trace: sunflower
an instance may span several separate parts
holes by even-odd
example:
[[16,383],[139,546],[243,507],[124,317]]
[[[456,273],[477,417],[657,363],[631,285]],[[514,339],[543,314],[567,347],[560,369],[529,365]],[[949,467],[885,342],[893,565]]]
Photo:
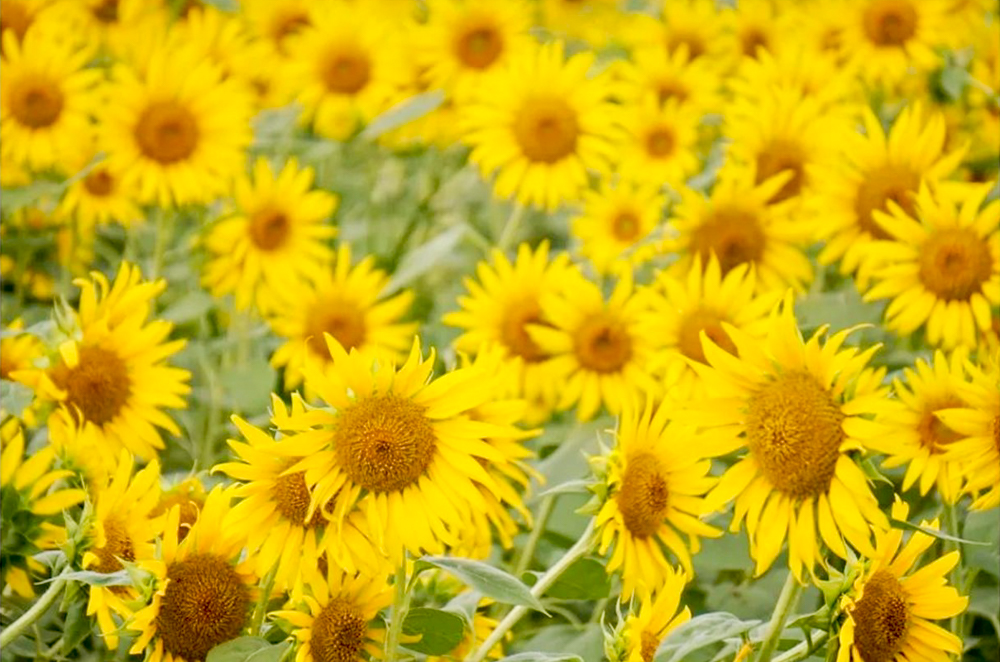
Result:
[[716,70],[712,68],[705,58],[693,59],[689,56],[686,45],[670,52],[662,48],[648,46],[640,49],[632,54],[632,59],[619,61],[614,71],[616,79],[613,86],[614,96],[622,101],[626,106],[639,103],[651,95],[661,105],[673,100],[683,106],[689,106],[699,111],[706,112],[716,110],[720,103],[721,78]]
[[89,49],[75,47],[68,43],[44,38],[41,32],[31,31],[19,43],[13,31],[7,29],[3,34],[3,57],[0,63],[0,141],[4,159],[36,171],[52,168],[68,172],[89,146],[85,138],[91,135],[91,117],[98,100],[96,89],[101,79],[100,70],[86,67],[93,54]]
[[339,1],[311,5],[309,25],[287,42],[291,64],[289,75],[296,83],[299,93],[297,99],[305,109],[302,120],[309,123],[317,134],[336,140],[344,140],[354,132],[360,123],[366,123],[401,99],[400,92],[406,82],[406,68],[403,64],[398,35],[392,28],[399,22],[386,20],[376,3],[348,3]]
[[[52,3],[52,0],[5,0],[0,6],[0,29],[3,33],[12,32],[18,44],[23,40],[29,29],[35,25],[36,21]],[[1,52],[6,56],[6,51]]]
[[57,215],[73,218],[83,227],[116,223],[126,228],[144,223],[145,214],[133,197],[132,192],[123,188],[120,179],[104,163],[98,163],[84,176],[75,181],[68,186],[57,210]]
[[447,313],[442,317],[445,324],[463,329],[463,333],[455,340],[455,349],[473,356],[493,346],[501,348],[504,365],[503,396],[525,398],[534,409],[528,420],[533,423],[546,419],[555,405],[557,381],[546,361],[550,356],[532,338],[528,330],[530,325],[549,323],[542,316],[542,299],[549,293],[572,288],[571,284],[583,278],[564,252],[550,258],[549,241],[542,241],[534,251],[526,242],[519,245],[515,259],[511,261],[499,250],[493,250],[490,262],[480,262],[476,268],[478,279],[466,278],[464,282],[468,294],[458,298],[461,310]]
[[776,92],[794,94],[811,99],[823,109],[842,108],[853,101],[857,93],[854,69],[839,62],[833,53],[801,41],[792,41],[775,54],[764,50],[758,51],[757,58],[744,58],[732,76],[727,81],[736,98],[748,100],[763,99]]
[[700,113],[691,106],[683,106],[672,98],[661,105],[650,97],[627,108],[622,112],[622,134],[616,143],[617,169],[622,178],[658,186],[666,184],[674,189],[682,188],[685,180],[699,169],[700,163],[694,150]]
[[793,175],[787,170],[759,184],[754,184],[755,173],[752,168],[735,166],[725,168],[709,199],[691,189],[681,189],[682,200],[673,210],[673,217],[667,226],[676,233],[664,241],[664,251],[680,253],[680,259],[671,266],[680,277],[684,277],[692,267],[695,256],[700,256],[703,265],[707,265],[711,256],[715,254],[724,275],[740,264],[749,263],[755,268],[757,288],[761,292],[790,286],[801,291],[813,278],[812,266],[800,247],[805,243],[809,228],[788,218],[792,202],[773,203],[774,199]]
[[151,512],[151,516],[157,516],[165,514],[176,505],[179,511],[177,536],[179,541],[183,541],[198,518],[198,514],[204,507],[206,496],[204,486],[198,478],[192,476],[184,479],[162,491],[157,505]]
[[3,529],[6,535],[2,549],[0,567],[0,584],[8,586],[18,595],[30,599],[34,594],[30,574],[42,570],[41,564],[32,557],[36,552],[57,547],[66,537],[64,528],[48,520],[54,516],[84,501],[87,495],[83,489],[58,487],[59,482],[73,476],[73,472],[66,470],[53,470],[52,465],[56,458],[55,449],[48,445],[24,458],[25,444],[23,428],[18,420],[10,417],[0,427],[0,439],[2,446],[0,453],[0,487],[3,503]]
[[4,327],[5,336],[0,340],[0,379],[11,381],[13,372],[32,368],[36,359],[42,358],[45,350],[42,341],[32,333],[26,332],[23,320],[19,318]]
[[287,56],[289,49],[289,44],[303,29],[312,25],[309,0],[244,0],[241,4],[242,13],[252,34],[269,42],[280,56]]
[[377,578],[364,575],[350,575],[332,567],[324,576],[316,574],[309,579],[307,596],[294,608],[272,612],[273,616],[288,622],[294,630],[293,635],[299,642],[295,660],[299,662],[325,662],[329,660],[361,660],[363,652],[375,659],[381,655],[384,626],[377,627],[372,622],[381,610],[392,603],[392,589],[385,583],[384,575]]
[[878,346],[860,352],[858,348],[840,349],[852,329],[836,333],[820,344],[828,328],[824,325],[805,343],[797,327],[790,291],[773,313],[763,342],[727,324],[722,325],[739,356],[724,351],[703,333],[702,344],[708,365],[692,362],[711,397],[691,402],[683,418],[703,428],[697,441],[705,454],[720,456],[745,448],[748,452],[724,473],[719,483],[706,498],[706,511],[714,510],[735,498],[736,504],[730,530],[736,533],[746,518],[751,556],[756,562],[755,577],[770,567],[788,539],[790,571],[801,581],[803,567],[812,574],[815,562],[825,563],[816,527],[827,548],[843,559],[848,555],[843,538],[863,554],[873,554],[870,527],[888,529],[888,520],[879,508],[864,472],[849,453],[862,447],[854,431],[860,414],[877,412],[888,389],[880,385],[885,371],[864,368]]
[[396,360],[403,357],[418,327],[417,323],[400,321],[413,302],[413,291],[404,290],[392,295],[385,294],[390,279],[387,273],[375,267],[375,257],[369,255],[353,266],[349,244],[344,243],[339,246],[334,267],[326,270],[314,281],[295,288],[293,297],[280,296],[267,320],[275,334],[288,340],[271,356],[271,366],[284,369],[284,387],[291,390],[301,384],[304,366],[311,361],[329,362],[330,356],[325,344],[324,333],[330,333],[346,350],[355,349],[364,354]]
[[979,365],[966,362],[965,369],[968,374],[968,381],[963,384],[961,390],[961,405],[952,408],[935,411],[937,418],[948,427],[955,437],[947,450],[949,460],[959,461],[965,466],[963,491],[974,495],[974,500],[970,507],[977,510],[989,509],[1000,505],[1000,391],[996,388],[1000,379],[1000,355],[995,353]]
[[877,213],[877,220],[891,240],[874,245],[873,253],[882,263],[873,270],[873,284],[864,297],[866,301],[893,298],[885,312],[887,328],[901,334],[909,334],[924,325],[929,343],[950,348],[962,345],[972,348],[977,346],[978,334],[992,329],[991,310],[1000,305],[1000,201],[994,200],[982,207],[992,185],[977,186],[959,203],[941,194],[935,199],[928,187],[921,187],[912,213],[894,204],[892,216]]
[[912,67],[925,72],[939,63],[940,57],[933,51],[947,44],[949,37],[946,31],[948,7],[947,0],[853,0],[840,9],[849,16],[840,35],[842,53],[859,64],[858,72],[865,80],[874,84],[892,86],[900,83]]
[[155,588],[148,605],[136,612],[126,628],[139,633],[129,652],[134,655],[145,653],[149,662],[201,662],[213,647],[240,636],[249,623],[257,578],[252,573],[253,558],[236,563],[242,552],[239,538],[223,527],[230,505],[231,494],[217,486],[209,494],[197,521],[183,541],[178,541],[180,509],[177,505],[168,512],[161,545],[157,549],[157,558],[140,564],[155,575]]
[[255,163],[252,175],[238,178],[234,188],[236,212],[221,219],[209,230],[204,242],[212,258],[205,267],[203,282],[216,297],[233,293],[237,311],[253,307],[266,314],[276,305],[276,299],[299,291],[304,281],[316,281],[326,273],[334,253],[326,242],[336,234],[336,228],[327,222],[337,205],[337,197],[323,190],[311,190],[314,174],[313,168],[299,168],[296,158],[289,159],[276,176],[266,158],[261,157]]
[[[959,551],[951,551],[915,571],[910,572],[919,557],[935,543],[935,537],[919,531],[914,532],[902,548],[903,531],[898,528],[885,532],[876,532],[876,548],[869,561],[858,564],[861,573],[848,593],[841,598],[840,609],[843,620],[840,630],[837,662],[865,661],[870,662],[901,662],[918,659],[934,662],[946,662],[962,652],[962,639],[929,621],[953,617],[966,610],[969,600],[947,584],[949,571],[959,562]],[[891,511],[894,519],[906,521],[908,507],[897,499]],[[921,523],[922,527],[939,528],[935,521]]]
[[620,29],[627,25],[623,19],[626,15],[618,9],[618,0],[541,0],[539,4],[540,24],[561,39],[577,39],[587,43],[592,48],[604,46]]
[[627,649],[623,662],[653,662],[657,649],[663,640],[671,631],[691,619],[691,611],[687,606],[679,611],[681,595],[684,589],[687,577],[682,573],[671,570],[666,573],[666,579],[654,594],[645,596],[641,599],[638,613],[630,612],[624,624]]
[[447,90],[458,98],[466,98],[477,93],[485,73],[507,65],[518,51],[532,44],[528,30],[531,24],[531,7],[522,0],[494,4],[483,0],[432,0],[428,5],[428,18],[417,39],[417,60],[430,87]]
[[762,339],[766,333],[768,315],[780,297],[780,291],[775,290],[762,294],[756,294],[756,275],[749,265],[744,263],[723,274],[718,261],[713,254],[703,269],[700,255],[695,257],[691,268],[685,277],[665,271],[660,272],[652,286],[644,291],[648,308],[641,321],[643,336],[656,339],[658,349],[665,351],[657,356],[668,374],[667,383],[694,397],[702,397],[703,391],[698,375],[690,365],[690,361],[707,363],[700,338],[703,331],[717,346],[734,355],[738,352],[723,327],[723,323],[736,327],[749,336]]
[[165,44],[151,52],[143,74],[121,63],[114,67],[108,105],[102,114],[101,144],[107,152],[107,166],[126,189],[133,186],[139,202],[155,202],[164,208],[174,204],[207,202],[228,191],[232,178],[244,169],[245,151],[251,139],[250,119],[252,103],[249,93],[239,82],[222,78],[222,71],[194,48]]
[[[126,451],[122,451],[114,477],[96,496],[90,544],[82,559],[83,569],[98,573],[112,573],[123,569],[122,560],[129,562],[140,562],[154,558],[154,540],[162,530],[164,518],[151,515],[160,498],[159,465],[155,459],[133,477],[133,457]],[[134,613],[127,603],[140,597],[138,591],[130,586],[109,586],[91,585],[86,615],[95,616],[107,647],[111,650],[117,649],[119,625],[112,618],[112,611],[126,621]]]
[[734,8],[723,10],[722,17],[726,29],[729,58],[735,64],[744,59],[755,59],[763,52],[774,54],[788,41],[786,35],[793,32],[793,12],[784,11],[772,0],[741,0]]
[[589,75],[595,58],[591,52],[576,53],[566,61],[562,42],[553,42],[522,51],[506,66],[493,72],[482,86],[483,93],[460,107],[460,120],[465,142],[473,148],[469,158],[486,177],[495,173],[494,192],[500,199],[515,196],[519,203],[553,210],[562,202],[576,200],[587,185],[587,171],[607,172],[613,152],[614,110],[608,99],[608,85],[605,77]]
[[154,30],[162,34],[167,30],[169,18],[167,3],[144,0],[81,0],[68,2],[55,2],[51,11],[53,20],[61,23],[65,36],[80,44],[93,44],[114,56],[121,57],[135,46],[136,35],[144,30]]
[[650,371],[655,352],[655,341],[641,332],[639,321],[645,309],[645,299],[634,293],[631,272],[624,272],[606,302],[600,288],[592,282],[580,279],[565,289],[547,294],[542,300],[542,314],[548,325],[533,324],[527,328],[530,336],[540,349],[551,356],[547,363],[561,389],[556,407],[563,410],[577,404],[577,419],[584,421],[593,418],[603,404],[612,415],[618,415],[629,402],[643,393],[657,393],[659,386]]
[[[629,404],[624,408],[616,435],[618,444],[606,459],[598,459],[598,464],[606,463],[604,480],[608,495],[594,522],[600,540],[599,553],[604,554],[613,545],[614,549],[606,568],[610,574],[620,568],[623,585],[622,597],[627,598],[637,590],[645,594],[671,588],[670,583],[677,578],[664,551],[664,546],[682,564],[688,574],[693,574],[691,556],[700,550],[699,536],[719,537],[723,532],[699,520],[705,495],[717,481],[709,475],[711,461],[697,454],[699,442],[694,429],[669,420],[672,408],[664,403],[654,407],[652,400],[647,399],[644,408]],[[686,534],[687,544],[679,534]]]
[[635,51],[648,47],[661,49],[670,55],[684,48],[691,59],[702,59],[716,70],[723,68],[727,46],[726,26],[715,0],[690,0],[683,2],[662,2],[662,18],[642,17],[634,22],[628,39]]
[[181,432],[173,420],[163,412],[163,408],[184,408],[190,372],[166,365],[166,359],[184,346],[184,340],[167,341],[173,325],[163,320],[147,321],[154,298],[166,288],[166,281],[142,282],[139,268],[124,262],[112,284],[100,272],[93,272],[91,278],[74,281],[81,290],[79,306],[72,316],[79,339],[66,341],[59,346],[59,357],[50,368],[35,368],[14,372],[11,377],[35,389],[36,397],[63,405],[48,419],[52,440],[83,436],[95,441],[93,461],[114,464],[122,447],[148,462],[164,445],[158,427],[178,436]]
[[434,356],[424,359],[416,338],[405,364],[377,363],[353,348],[349,354],[332,335],[326,334],[332,364],[324,371],[315,362],[305,367],[306,384],[317,392],[328,408],[293,413],[280,428],[293,432],[280,445],[288,455],[303,458],[283,473],[305,472],[305,481],[312,494],[307,519],[320,507],[339,534],[350,511],[360,509],[377,544],[397,567],[405,548],[414,554],[443,552],[442,543],[455,544],[471,520],[470,510],[486,511],[487,504],[478,488],[481,484],[495,496],[501,496],[495,481],[477,460],[503,462],[506,458],[483,439],[488,437],[518,437],[523,433],[515,427],[476,421],[469,412],[488,402],[496,390],[492,379],[481,370],[460,368],[430,382]]
[[624,269],[631,269],[645,262],[657,251],[651,240],[660,228],[661,216],[666,197],[653,184],[638,184],[623,180],[616,185],[604,180],[599,191],[587,191],[584,196],[584,204],[581,214],[572,221],[571,234],[581,242],[580,253],[589,260],[598,273],[619,272]]

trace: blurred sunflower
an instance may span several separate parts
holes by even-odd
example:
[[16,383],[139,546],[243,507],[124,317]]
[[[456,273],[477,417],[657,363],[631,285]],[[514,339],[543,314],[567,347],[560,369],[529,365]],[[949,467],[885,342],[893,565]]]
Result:
[[679,611],[681,595],[686,584],[686,576],[682,573],[671,570],[666,575],[666,579],[654,594],[642,596],[638,613],[630,612],[624,624],[627,647],[623,662],[650,662],[654,660],[657,649],[667,634],[691,618],[691,611],[687,606]]
[[871,528],[888,529],[888,520],[878,506],[866,476],[849,453],[862,447],[853,427],[861,414],[877,412],[888,390],[880,385],[885,371],[864,368],[878,347],[840,349],[852,329],[837,332],[820,345],[828,327],[822,326],[806,343],[797,328],[790,291],[771,317],[766,338],[762,341],[728,325],[723,325],[739,356],[728,353],[703,334],[702,342],[708,365],[693,362],[711,396],[690,404],[682,419],[703,428],[697,442],[706,455],[722,456],[746,447],[748,453],[727,471],[706,499],[706,511],[714,510],[736,498],[730,531],[737,532],[746,518],[751,556],[756,564],[755,577],[768,570],[788,540],[790,570],[801,582],[803,566],[811,575],[816,562],[825,563],[820,540],[837,556],[847,559],[844,537],[859,552],[872,556]]
[[866,301],[892,298],[885,312],[886,327],[900,334],[909,334],[925,325],[928,343],[948,349],[958,346],[976,348],[979,334],[992,329],[992,311],[1000,305],[1000,201],[994,200],[982,206],[992,187],[987,183],[969,191],[960,202],[940,194],[936,200],[927,186],[922,186],[911,211],[892,204],[892,215],[876,214],[876,219],[890,241],[873,244],[872,254],[879,259],[881,265],[873,269],[873,284],[864,297]]
[[[962,642],[960,638],[930,621],[953,617],[967,609],[969,599],[959,595],[954,587],[947,585],[949,571],[959,562],[959,551],[951,551],[915,571],[910,572],[919,557],[935,543],[935,537],[918,531],[913,532],[907,543],[900,548],[903,537],[902,529],[893,529],[887,532],[876,531],[876,547],[868,562],[860,562],[861,574],[841,600],[840,609],[843,619],[839,635],[839,651],[836,662],[859,660],[878,662],[900,662],[917,659],[933,662],[946,662],[962,652]],[[906,521],[908,507],[898,499],[891,511],[894,519]],[[938,528],[935,521],[922,523],[921,527]]]
[[29,32],[19,44],[13,30],[4,30],[3,35],[3,57],[0,61],[0,148],[6,161],[34,170],[55,169],[69,174],[89,145],[87,139],[91,134],[91,116],[98,103],[97,87],[102,77],[100,70],[86,67],[93,54],[92,49],[76,47],[68,43],[45,38],[39,31]]
[[116,223],[126,228],[143,223],[145,219],[145,214],[133,197],[132,192],[123,188],[120,179],[102,163],[98,163],[85,175],[69,185],[58,207],[57,214],[74,219],[84,227]]
[[232,293],[237,310],[255,309],[265,314],[275,307],[277,299],[299,291],[303,283],[320,279],[329,268],[334,253],[327,242],[338,230],[327,221],[339,202],[334,195],[322,190],[312,190],[314,171],[311,167],[300,168],[296,159],[290,157],[276,176],[266,158],[261,157],[255,162],[252,175],[238,177],[234,187],[235,214],[222,218],[208,230],[204,243],[211,256],[201,281],[216,297]]
[[690,106],[682,106],[678,101],[670,100],[661,105],[650,97],[624,109],[621,114],[622,134],[616,142],[616,168],[623,179],[659,186],[666,184],[674,189],[682,188],[686,179],[700,168],[700,162],[694,150],[697,139],[697,129],[700,118],[700,111]]
[[727,39],[725,22],[714,0],[690,0],[683,2],[662,2],[662,18],[644,17],[634,23],[628,39],[636,51],[646,47],[652,47],[664,50],[668,54],[674,54],[683,47],[691,59],[703,58],[710,66],[718,70],[724,68]]
[[309,0],[244,0],[241,4],[242,14],[252,34],[270,43],[279,56],[287,56],[289,49],[289,42],[297,38],[303,29],[312,25]]
[[321,508],[338,534],[352,509],[363,512],[375,541],[396,566],[402,561],[404,548],[415,554],[443,552],[442,543],[455,544],[470,521],[470,510],[484,510],[488,507],[478,488],[482,486],[499,498],[495,482],[478,460],[504,462],[504,456],[483,439],[487,437],[519,437],[522,433],[518,428],[475,420],[469,412],[490,401],[496,386],[484,371],[460,367],[430,382],[434,355],[424,360],[417,338],[405,363],[397,368],[394,363],[372,363],[371,357],[352,349],[349,354],[329,333],[326,337],[332,363],[324,370],[314,363],[305,366],[306,383],[332,408],[293,412],[282,428],[294,431],[279,447],[290,456],[303,458],[283,472],[289,474],[304,471],[306,484],[313,494],[306,518]]
[[[744,58],[727,83],[737,99],[748,100],[765,99],[773,93],[797,95],[811,99],[823,109],[842,109],[854,99],[857,81],[853,68],[840,63],[833,54],[802,42],[793,42],[786,45],[776,54],[761,50],[755,58]],[[816,2],[810,2],[809,7],[815,7]]]
[[144,74],[123,64],[114,65],[112,85],[108,93],[109,102],[102,114],[101,145],[107,153],[107,166],[125,188],[133,187],[139,202],[154,202],[163,207],[179,204],[207,202],[228,191],[232,180],[244,168],[245,150],[251,139],[250,117],[252,110],[251,96],[242,85],[232,80],[223,80],[221,70],[210,61],[201,57],[197,49],[165,45],[152,52]]
[[329,333],[347,350],[356,349],[362,353],[394,360],[403,358],[418,327],[417,323],[401,321],[413,302],[413,291],[404,290],[392,295],[384,294],[389,281],[389,274],[375,267],[375,257],[369,255],[353,266],[349,244],[342,243],[337,250],[335,264],[310,283],[301,285],[292,292],[280,292],[267,321],[276,335],[287,340],[271,357],[271,366],[284,369],[284,387],[289,390],[301,385],[304,367],[309,361],[329,362],[330,357],[323,334]]
[[[699,442],[693,428],[669,421],[673,407],[662,403],[655,406],[650,398],[643,406],[627,405],[623,410],[616,435],[617,444],[610,454],[595,460],[607,490],[607,497],[596,517],[595,525],[600,542],[599,551],[603,555],[613,545],[614,549],[606,568],[609,574],[621,569],[623,599],[638,591],[643,594],[660,591],[674,581],[685,582],[676,576],[664,551],[664,546],[681,563],[689,575],[694,575],[691,556],[700,550],[699,536],[719,537],[723,532],[699,520],[706,494],[717,481],[710,475],[711,461],[697,454]],[[681,533],[688,537],[687,544],[681,537]]]
[[631,273],[626,271],[618,280],[609,298],[605,301],[600,288],[594,283],[581,279],[562,290],[547,293],[541,300],[543,319],[549,323],[528,325],[529,335],[542,351],[550,355],[546,365],[559,384],[558,408],[564,410],[576,405],[577,418],[582,421],[591,419],[603,404],[612,415],[618,415],[625,406],[642,395],[658,392],[659,385],[650,372],[654,352],[654,340],[641,332],[639,321],[645,308],[645,299],[634,294]]
[[73,321],[80,334],[78,340],[68,340],[59,345],[59,359],[49,368],[31,368],[12,373],[12,377],[35,389],[37,398],[62,404],[63,416],[58,409],[48,420],[52,439],[91,436],[98,447],[89,449],[114,464],[122,447],[148,462],[165,446],[157,427],[179,436],[180,431],[175,422],[163,412],[163,408],[184,408],[190,372],[167,365],[165,360],[184,346],[185,340],[167,341],[173,325],[165,320],[148,321],[153,299],[166,288],[166,281],[142,282],[139,268],[123,262],[113,284],[101,273],[93,271],[91,279],[79,279],[74,282],[81,290],[78,310],[73,312]]
[[[163,517],[154,517],[152,513],[160,499],[159,464],[155,459],[133,476],[133,457],[126,451],[122,451],[114,477],[96,495],[94,503],[94,516],[89,546],[82,558],[83,569],[98,573],[112,573],[123,569],[122,560],[137,563],[154,558],[155,552],[154,540],[163,530]],[[128,603],[140,597],[135,587],[119,585],[111,586],[90,585],[86,614],[95,616],[106,646],[111,650],[117,649],[119,626],[112,617],[112,611],[125,621],[134,614]]]
[[793,13],[788,11],[782,11],[783,8],[772,0],[742,0],[733,7],[724,7],[721,13],[725,28],[728,56],[733,66],[745,59],[757,59],[762,52],[776,54],[789,40],[784,36],[792,32]]
[[25,326],[23,320],[19,318],[4,327],[4,331],[10,334],[0,339],[0,379],[12,380],[12,373],[34,367],[35,360],[41,358],[45,351],[44,346],[40,338],[32,333],[25,332]]
[[[814,219],[816,237],[824,241],[818,260],[824,266],[839,260],[841,274],[854,274],[870,252],[869,243],[874,239],[887,239],[890,235],[874,220],[875,211],[889,211],[888,202],[892,201],[912,215],[915,210],[916,194],[922,182],[937,184],[955,170],[963,156],[960,151],[944,154],[945,124],[943,116],[937,113],[926,116],[919,106],[913,105],[905,108],[896,119],[887,135],[878,119],[871,110],[865,109],[862,116],[866,134],[850,131],[834,139],[842,145],[843,158],[836,168],[818,171],[816,181],[822,186],[816,204],[826,211]],[[858,276],[864,288],[867,276],[861,272]]]
[[673,209],[668,228],[675,230],[676,236],[665,239],[664,251],[680,253],[680,259],[671,266],[679,277],[684,277],[692,267],[695,256],[700,256],[703,265],[707,265],[714,253],[724,275],[739,264],[750,263],[755,270],[758,292],[788,287],[801,290],[813,279],[813,268],[801,248],[810,229],[788,218],[790,201],[769,205],[792,177],[792,172],[785,171],[760,184],[753,184],[755,174],[751,169],[737,166],[724,170],[709,199],[691,189],[681,189],[682,201]]
[[183,541],[178,542],[180,508],[176,505],[168,512],[161,545],[157,549],[157,559],[139,564],[156,576],[156,586],[148,605],[136,612],[126,628],[139,633],[129,651],[132,655],[145,653],[149,662],[202,662],[213,647],[240,636],[248,624],[253,602],[253,586],[257,579],[252,572],[253,558],[236,563],[241,553],[240,539],[223,527],[232,495],[217,486],[209,494],[197,521]]
[[655,185],[621,181],[614,185],[604,179],[599,190],[585,192],[582,213],[572,221],[571,234],[580,241],[580,253],[589,260],[599,274],[631,269],[647,261],[656,251],[656,247],[652,241],[660,228],[665,197]]
[[[9,31],[15,38],[17,43],[21,43],[27,33],[35,24],[37,18],[49,7],[53,4],[53,0],[5,0],[0,6],[0,29],[4,35]],[[2,54],[6,57],[6,50],[0,50]]]
[[715,110],[720,102],[721,79],[717,71],[710,66],[705,58],[691,59],[684,44],[670,52],[660,47],[647,46],[632,54],[632,59],[620,61],[614,70],[616,79],[613,85],[613,95],[627,105],[637,104],[651,96],[661,105],[673,100],[682,106],[688,106],[703,112]]
[[618,0],[540,0],[539,5],[540,23],[559,39],[578,39],[585,42],[592,48],[604,46],[620,30],[625,28],[624,14],[618,9]]
[[325,662],[333,660],[362,660],[365,653],[375,660],[381,655],[385,626],[375,627],[372,622],[381,610],[392,603],[392,591],[384,579],[362,575],[349,575],[332,568],[323,576],[316,574],[309,578],[307,595],[292,609],[288,608],[271,613],[276,617],[286,621],[293,627],[293,635],[298,642],[295,662]]
[[71,0],[55,2],[51,11],[52,17],[64,26],[62,31],[76,43],[94,45],[114,56],[121,57],[134,48],[137,34],[155,25],[154,32],[165,33],[169,24],[168,3],[148,0]]
[[469,158],[486,177],[497,172],[493,190],[499,198],[515,197],[522,204],[553,210],[563,202],[576,200],[587,185],[588,171],[606,172],[613,154],[611,139],[614,130],[615,112],[608,99],[608,86],[604,76],[591,76],[594,54],[582,51],[565,60],[562,42],[553,42],[520,52],[508,65],[491,73],[489,81],[483,83],[483,94],[460,107],[461,125],[465,142],[473,148]]

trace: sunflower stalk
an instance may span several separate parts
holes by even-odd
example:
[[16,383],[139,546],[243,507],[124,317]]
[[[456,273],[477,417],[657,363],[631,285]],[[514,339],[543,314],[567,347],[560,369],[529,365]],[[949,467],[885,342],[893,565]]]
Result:
[[528,568],[534,556],[534,552],[538,542],[545,528],[547,521],[551,514],[554,505],[555,495],[550,494],[542,498],[536,520],[527,540],[523,548],[520,552],[515,563],[513,573],[515,577],[520,577]]
[[68,583],[64,575],[60,575],[55,577],[49,587],[35,603],[16,620],[0,632],[0,648],[4,648],[13,642],[27,629],[33,625],[56,601]]
[[[531,588],[530,593],[536,598],[540,598],[571,565],[591,551],[594,543],[594,519],[591,518],[585,530],[578,541],[550,568],[543,574]],[[518,605],[508,613],[478,648],[466,658],[464,662],[480,662],[486,657],[488,653],[504,636],[528,611],[528,607]]]
[[773,662],[797,662],[801,660],[806,659],[812,655],[824,645],[829,636],[829,632],[822,632],[810,641],[804,641],[780,655],[774,658]]
[[[951,571],[949,583],[960,590],[964,587],[965,574],[964,561],[960,543],[956,541],[943,541],[945,552],[953,550],[959,552],[959,560]],[[942,516],[946,532],[955,539],[962,539],[961,524],[957,513],[955,504],[945,502]],[[965,615],[967,611],[963,610],[951,618],[950,627],[954,634],[964,641]]]
[[278,567],[278,563],[275,563],[265,577],[263,586],[254,611],[250,631],[250,636],[255,636],[259,634],[267,609],[267,605],[273,588]]
[[510,214],[503,228],[497,241],[497,248],[504,253],[511,245],[519,229],[525,213],[525,206],[519,202],[515,202]]
[[754,662],[770,662],[780,640],[781,634],[789,617],[796,607],[802,590],[801,586],[793,574],[789,571],[775,607],[769,624],[767,634]]
[[390,626],[385,643],[385,662],[394,662],[398,659],[397,655],[402,631],[402,626],[409,608],[412,592],[407,585],[406,568],[406,557],[404,552],[403,558],[396,570],[394,584],[394,598],[392,606]]

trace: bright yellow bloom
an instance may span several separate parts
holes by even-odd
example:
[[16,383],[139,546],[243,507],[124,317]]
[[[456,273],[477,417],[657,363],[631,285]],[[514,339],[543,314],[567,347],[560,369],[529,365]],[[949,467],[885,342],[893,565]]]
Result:
[[120,176],[116,176],[104,163],[98,163],[85,176],[74,182],[68,187],[59,205],[57,214],[76,220],[82,228],[116,223],[126,228],[143,223],[146,217],[133,195],[134,191],[123,188]]
[[616,77],[613,89],[614,95],[625,104],[635,104],[651,96],[661,105],[673,100],[683,106],[688,106],[703,112],[716,110],[720,102],[721,78],[705,58],[694,59],[689,56],[686,44],[671,52],[657,45],[644,47],[632,54],[632,60],[619,62],[614,70]]
[[572,221],[571,232],[581,243],[579,252],[589,260],[599,274],[629,270],[645,262],[657,252],[656,242],[661,226],[665,197],[655,185],[622,181],[614,185],[604,179],[599,190],[585,192],[582,213]]
[[691,618],[690,608],[685,607],[679,611],[681,595],[684,589],[687,578],[682,572],[669,571],[662,585],[653,595],[646,595],[641,598],[638,614],[631,612],[625,622],[625,636],[628,648],[624,662],[651,662],[661,642],[671,631]]
[[616,168],[621,177],[627,180],[658,186],[665,184],[675,189],[682,188],[687,178],[695,173],[700,167],[699,159],[694,151],[700,114],[693,106],[683,105],[671,98],[662,104],[648,97],[625,108],[621,115],[622,131],[615,144]]

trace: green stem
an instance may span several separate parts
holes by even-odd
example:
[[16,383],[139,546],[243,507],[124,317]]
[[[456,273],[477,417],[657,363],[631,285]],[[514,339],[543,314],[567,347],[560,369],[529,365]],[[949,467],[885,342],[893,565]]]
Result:
[[267,574],[259,597],[253,615],[250,631],[250,636],[256,636],[260,631],[267,609],[267,605],[273,588],[278,567],[277,561],[272,568]]
[[[576,561],[591,551],[594,541],[594,522],[592,518],[579,540],[550,568],[540,576],[530,592],[536,598],[540,598],[551,585]],[[509,612],[478,648],[466,658],[465,662],[481,662],[489,652],[503,637],[528,611],[528,607],[519,605]]]
[[150,279],[155,280],[161,274],[163,266],[165,250],[168,242],[167,237],[167,223],[165,222],[166,212],[162,209],[157,208],[156,215],[154,246]]
[[790,649],[781,655],[774,658],[773,662],[796,662],[808,658],[820,648],[825,643],[829,636],[829,632],[822,632],[811,639],[811,642],[805,641]]
[[[963,556],[960,543],[951,541],[944,541],[945,551],[957,551],[960,559],[950,573],[950,582],[957,590],[962,591],[964,584],[965,572]],[[962,538],[961,524],[957,515],[955,503],[944,503],[943,517],[946,533],[955,538]],[[953,633],[965,642],[965,622],[964,615],[964,610],[951,618],[950,626]]]
[[406,558],[405,551],[401,562],[396,571],[394,585],[395,590],[391,614],[390,626],[385,644],[385,662],[396,662],[399,645],[399,641],[402,633],[402,626],[409,608],[412,591],[408,590],[406,579]]
[[0,632],[0,648],[6,647],[37,621],[56,601],[68,582],[63,576],[56,576],[46,591],[33,606],[25,612],[16,620]]
[[786,622],[788,618],[796,607],[802,588],[792,573],[789,571],[773,612],[766,636],[755,662],[770,662],[771,658],[777,647]]
[[510,246],[515,237],[523,219],[525,211],[525,206],[518,202],[515,202],[511,213],[506,222],[496,243],[500,251],[505,252]]
[[545,528],[545,526],[554,506],[555,496],[550,494],[542,498],[537,516],[528,538],[524,546],[518,556],[514,566],[514,576],[520,578],[530,565],[538,542]]

